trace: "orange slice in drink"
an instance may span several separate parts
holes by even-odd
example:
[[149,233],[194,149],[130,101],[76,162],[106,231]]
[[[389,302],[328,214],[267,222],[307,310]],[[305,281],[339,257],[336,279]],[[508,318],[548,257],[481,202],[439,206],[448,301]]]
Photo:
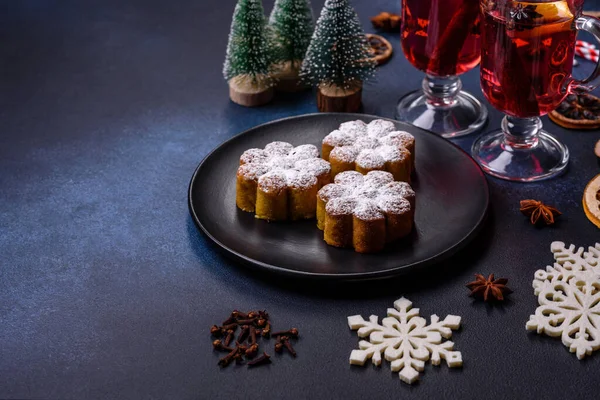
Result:
[[[513,21],[518,25],[521,23],[529,27],[523,30],[509,31],[508,33],[510,37],[517,37],[527,40],[534,38],[547,37],[555,33],[560,32],[568,31],[572,29],[572,23],[574,16],[569,7],[567,1],[564,0],[545,3],[525,2],[512,2],[509,10],[506,11],[515,13],[517,9],[522,10],[521,14],[521,19],[514,18]],[[522,22],[535,15],[542,15],[529,22]]]
[[597,175],[588,183],[584,191],[583,201],[583,205],[584,211],[588,219],[593,223],[600,229],[600,175]]
[[546,3],[525,3],[528,5],[535,5],[535,12],[543,15],[543,23],[546,24],[553,23],[570,20],[574,18],[574,16],[569,8],[567,1],[563,0],[564,1],[557,1]]

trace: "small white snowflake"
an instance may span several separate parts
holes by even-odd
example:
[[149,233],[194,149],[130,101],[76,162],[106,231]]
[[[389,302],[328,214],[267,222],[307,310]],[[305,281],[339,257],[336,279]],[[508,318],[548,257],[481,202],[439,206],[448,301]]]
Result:
[[442,322],[436,314],[431,316],[431,322],[428,326],[426,319],[419,316],[419,309],[412,309],[412,302],[403,297],[393,303],[395,308],[387,308],[387,318],[383,318],[382,324],[378,324],[378,317],[374,315],[370,316],[368,322],[358,315],[348,317],[349,327],[353,330],[358,330],[358,336],[362,338],[368,337],[369,341],[363,340],[359,342],[359,350],[353,350],[350,356],[350,364],[359,365],[364,365],[370,357],[375,366],[381,366],[381,354],[384,353],[385,359],[391,363],[391,371],[398,372],[400,379],[410,385],[419,378],[419,371],[423,371],[425,362],[430,359],[433,365],[439,365],[442,358],[446,360],[448,367],[458,367],[462,365],[462,354],[458,351],[452,351],[454,343],[450,341],[442,342],[442,338],[449,339],[453,331],[459,328],[461,316],[448,315]]
[[526,330],[535,330],[539,334],[545,333],[546,335],[556,337],[560,336],[564,345],[581,360],[600,348],[600,243],[596,243],[594,247],[589,247],[587,253],[583,247],[577,248],[572,244],[567,248],[563,242],[553,242],[550,247],[556,261],[553,266],[547,266],[545,270],[536,271],[533,283],[534,291],[540,305],[536,310],[535,315],[531,315],[526,325]]

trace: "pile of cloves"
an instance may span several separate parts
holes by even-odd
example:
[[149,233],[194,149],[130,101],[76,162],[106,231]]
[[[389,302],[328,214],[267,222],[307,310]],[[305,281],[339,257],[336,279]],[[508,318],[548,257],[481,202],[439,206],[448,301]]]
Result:
[[[271,326],[269,315],[266,311],[252,311],[245,313],[234,309],[229,318],[224,321],[221,326],[213,325],[210,330],[211,335],[216,338],[213,342],[213,348],[218,351],[222,351],[227,352],[227,355],[219,360],[218,365],[222,367],[226,367],[234,361],[238,364],[246,364],[249,368],[270,363],[270,355],[265,352],[260,356],[256,357],[259,351],[259,344],[257,340],[259,338],[269,339],[271,335],[277,337],[274,350],[279,353],[285,348],[293,357],[296,357],[296,352],[292,346],[290,339],[298,339],[298,329],[292,328],[286,331],[275,332],[271,333]],[[236,339],[235,335],[238,328],[241,329]],[[232,343],[235,338],[235,345]]]

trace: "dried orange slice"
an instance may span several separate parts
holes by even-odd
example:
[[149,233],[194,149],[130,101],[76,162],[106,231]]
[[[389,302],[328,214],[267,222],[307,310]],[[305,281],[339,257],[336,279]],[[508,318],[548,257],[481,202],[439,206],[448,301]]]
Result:
[[391,57],[393,51],[391,43],[386,39],[379,35],[366,33],[366,37],[370,48],[370,53],[371,59],[375,61],[379,65],[386,63]]
[[597,175],[588,183],[584,191],[583,201],[583,205],[584,211],[588,219],[593,223],[600,229],[600,175]]
[[600,128],[600,99],[590,94],[570,94],[565,99],[557,108],[548,114],[549,118],[558,125],[570,129],[596,129]]

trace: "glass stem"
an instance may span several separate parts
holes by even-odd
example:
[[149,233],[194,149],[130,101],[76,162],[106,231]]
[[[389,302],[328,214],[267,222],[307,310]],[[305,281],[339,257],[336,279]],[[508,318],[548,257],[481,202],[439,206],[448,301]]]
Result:
[[446,107],[454,105],[456,103],[456,99],[462,88],[462,83],[459,77],[457,76],[438,77],[430,75],[426,75],[422,83],[422,88],[426,98],[427,103],[434,107]]
[[519,149],[528,149],[536,146],[538,142],[538,134],[542,127],[542,123],[539,117],[523,118],[514,117],[506,115],[502,121],[501,128],[505,135],[505,143],[512,148]]

